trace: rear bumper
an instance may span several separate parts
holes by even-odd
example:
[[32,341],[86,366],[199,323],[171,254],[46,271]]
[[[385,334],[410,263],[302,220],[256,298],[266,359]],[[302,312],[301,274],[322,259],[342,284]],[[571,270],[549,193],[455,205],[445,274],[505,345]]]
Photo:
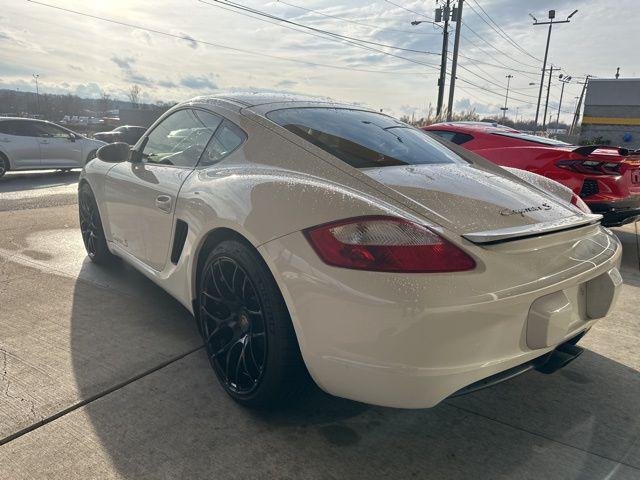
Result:
[[513,378],[534,369],[545,374],[551,374],[567,365],[579,356],[583,352],[582,348],[576,346],[577,342],[589,331],[585,330],[568,341],[566,341],[558,346],[552,351],[530,361],[480,380],[465,387],[452,394],[451,397],[455,397],[464,395],[493,386]]
[[[496,261],[471,273],[423,275],[398,275],[356,271],[325,266],[315,255],[302,235],[290,234],[260,247],[276,278],[291,314],[303,357],[311,376],[322,389],[334,395],[371,404],[402,408],[429,408],[472,384],[532,362],[537,366],[539,359],[593,326],[597,319],[607,315],[614,304],[622,283],[618,270],[622,250],[616,238],[597,227],[588,227],[594,234],[576,242],[569,239],[579,234],[571,230],[543,237],[545,244],[558,244],[540,253],[540,239],[530,239],[482,248],[485,258],[495,255]],[[554,265],[555,274],[547,275],[527,260]],[[531,275],[532,281],[515,280],[516,276]],[[571,262],[584,258],[573,268],[561,268]]]
[[640,195],[634,195],[623,200],[608,202],[586,202],[593,213],[597,213],[603,215],[603,219],[601,223],[605,226],[610,227],[620,226],[634,221],[640,218]]

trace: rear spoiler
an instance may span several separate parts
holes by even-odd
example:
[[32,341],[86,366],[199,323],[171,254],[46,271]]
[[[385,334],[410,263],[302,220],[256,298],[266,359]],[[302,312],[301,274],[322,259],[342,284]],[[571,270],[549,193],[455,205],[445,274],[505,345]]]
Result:
[[615,147],[604,145],[589,145],[577,147],[571,151],[572,152],[585,157],[592,153],[596,150],[601,149],[614,149],[622,156],[627,156],[630,154],[636,154],[639,152],[631,152],[627,149],[622,147]]
[[534,224],[468,233],[461,235],[466,239],[477,244],[487,244],[519,239],[552,233],[598,223],[602,219],[602,215],[596,214],[589,214],[585,215],[576,215],[559,220]]

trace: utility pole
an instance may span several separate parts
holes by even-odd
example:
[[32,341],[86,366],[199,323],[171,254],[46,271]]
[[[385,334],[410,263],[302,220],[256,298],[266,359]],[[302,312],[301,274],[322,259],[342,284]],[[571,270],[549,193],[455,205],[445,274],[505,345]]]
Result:
[[38,84],[39,74],[32,74],[33,78],[35,79],[36,89],[36,96],[37,112],[38,116],[40,114],[39,95],[39,89]]
[[[553,75],[554,67],[555,66],[551,65],[549,74],[548,85],[545,104],[542,129],[544,132],[546,129],[547,121],[547,118],[546,118],[548,106],[550,90],[552,77]],[[559,71],[559,68],[554,69]]]
[[513,78],[513,75],[509,74],[505,76],[507,79],[507,83],[505,99],[505,105],[501,109],[503,112],[503,120],[505,119],[506,115],[506,111],[508,110],[507,106],[509,89],[510,83],[511,78]]
[[454,9],[454,18],[452,19],[456,24],[452,64],[450,84],[449,89],[449,96],[447,110],[447,121],[451,121],[452,117],[452,111],[454,100],[454,95],[456,78],[458,54],[460,39],[460,33],[462,26],[462,18],[463,4],[464,0],[459,0],[457,9]]
[[[436,10],[436,22],[439,16],[444,19],[443,40],[441,58],[440,76],[438,82],[438,97],[436,113],[439,117],[442,113],[446,75],[448,47],[448,30],[450,14],[450,0],[446,0],[446,5]],[[437,14],[440,9],[441,14]]]
[[585,82],[583,83],[583,87],[577,103],[572,124],[569,133],[571,135],[577,126],[577,125],[584,96],[589,79],[591,76],[586,74]]
[[566,84],[570,82],[572,77],[570,76],[564,76],[563,78],[563,74],[559,74],[559,79],[562,83],[560,99],[559,101],[558,108],[556,123],[556,127],[558,128],[559,124],[559,118],[561,110],[561,105],[562,105],[564,89]]
[[553,24],[564,23],[569,23],[572,16],[574,16],[579,10],[575,10],[564,20],[554,22],[555,14],[555,10],[549,10],[548,14],[549,20],[548,22],[539,22],[531,13],[529,14],[534,21],[533,26],[542,25],[549,25],[545,53],[543,62],[539,93],[536,110],[535,121],[534,120],[535,128],[537,129],[542,92],[543,87],[549,48],[552,28]]

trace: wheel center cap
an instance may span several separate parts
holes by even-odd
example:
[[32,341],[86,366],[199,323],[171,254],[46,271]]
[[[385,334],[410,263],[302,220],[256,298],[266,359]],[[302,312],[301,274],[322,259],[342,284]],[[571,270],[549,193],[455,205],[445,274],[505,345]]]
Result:
[[238,320],[240,328],[243,333],[245,333],[249,330],[250,326],[250,321],[248,317],[245,313],[241,313],[239,316],[239,320]]

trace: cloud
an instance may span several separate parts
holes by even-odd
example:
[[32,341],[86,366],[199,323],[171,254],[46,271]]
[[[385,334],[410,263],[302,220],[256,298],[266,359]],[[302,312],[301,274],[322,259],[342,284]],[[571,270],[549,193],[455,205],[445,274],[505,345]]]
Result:
[[189,75],[184,77],[180,80],[180,85],[187,88],[195,90],[203,89],[216,90],[218,87],[208,76],[204,75],[197,76],[193,75]]
[[132,67],[131,65],[136,61],[134,58],[130,57],[119,57],[115,55],[111,57],[111,61],[116,64],[119,68],[128,72],[131,72]]
[[294,81],[288,80],[283,80],[276,83],[276,87],[281,88],[292,88],[298,84],[299,83]]
[[99,98],[102,93],[101,87],[95,82],[90,82],[92,83],[78,85],[75,90],[75,94],[81,97],[86,98]]
[[111,57],[111,61],[117,65],[123,72],[124,76],[127,81],[147,86],[148,87],[153,87],[154,83],[151,79],[133,69],[133,64],[136,64],[136,59],[132,57],[120,57],[115,55]]
[[163,81],[159,81],[157,82],[158,86],[162,87],[163,88],[176,88],[177,86],[174,82],[167,80]]
[[181,42],[185,42],[189,47],[193,49],[197,49],[198,47],[198,42],[192,36],[187,34],[183,32],[174,32],[174,34],[179,36],[183,38],[180,39]]

